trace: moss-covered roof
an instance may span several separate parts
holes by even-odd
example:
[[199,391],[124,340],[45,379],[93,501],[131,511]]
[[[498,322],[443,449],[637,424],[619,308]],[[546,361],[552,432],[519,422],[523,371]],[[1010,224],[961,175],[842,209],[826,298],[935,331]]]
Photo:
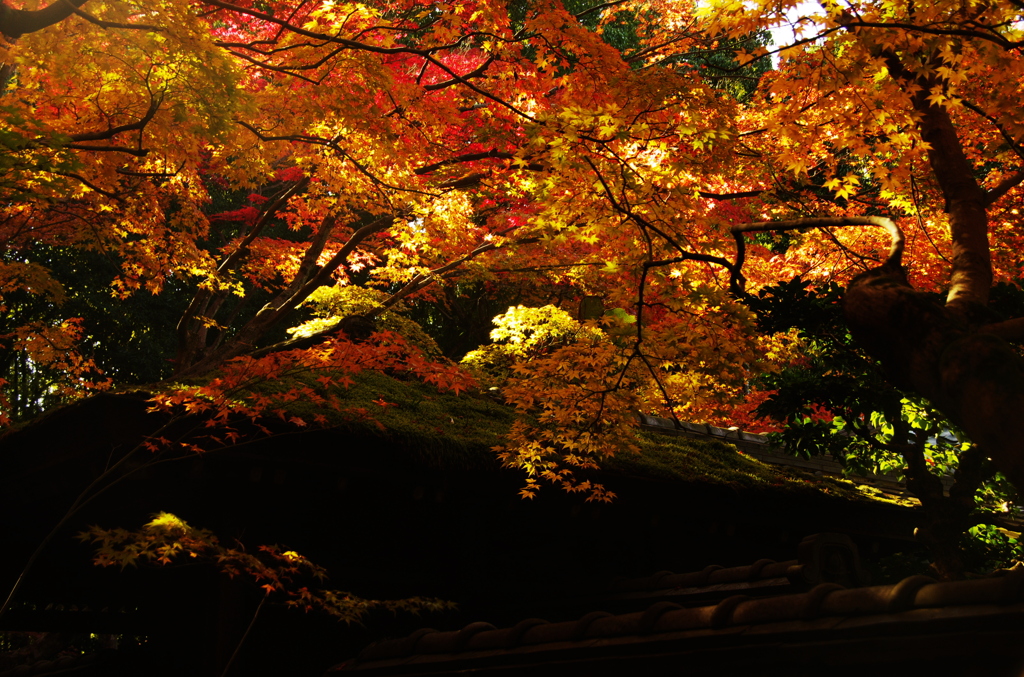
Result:
[[[330,398],[339,404],[337,409],[301,399],[284,404],[289,413],[311,422],[319,415],[327,419],[326,425],[390,441],[396,446],[414,453],[419,461],[438,468],[472,469],[493,468],[496,462],[491,448],[501,443],[515,416],[511,409],[484,396],[441,392],[434,386],[415,379],[403,380],[368,369],[352,377],[352,384],[346,388],[331,386]],[[322,387],[311,377],[295,377],[261,384],[256,390],[263,394],[286,391],[297,386],[306,386],[322,392]]]
[[[356,375],[348,388],[332,387],[332,398],[340,401],[337,409],[303,398],[285,404],[288,413],[312,422],[318,415],[327,419],[325,425],[369,440],[390,442],[386,445],[411,471],[418,467],[438,470],[475,471],[495,470],[499,465],[493,448],[501,444],[517,413],[487,395],[442,393],[434,386],[412,379],[405,380],[368,370]],[[644,431],[639,434],[640,453],[626,452],[601,461],[602,473],[679,484],[728,487],[744,491],[763,491],[778,495],[832,497],[850,500],[909,506],[918,505],[917,500],[837,477],[820,477],[794,468],[765,463],[720,440],[678,436]],[[323,386],[311,376],[265,382],[253,390],[265,395],[305,386],[322,392]],[[152,395],[154,388],[140,387],[124,389],[113,396],[138,400],[139,415],[144,407],[141,402]],[[29,429],[61,410],[54,410],[23,426]],[[8,430],[5,441],[16,431]],[[607,484],[611,477],[598,480]]]
[[[311,403],[300,401],[288,404],[289,410],[308,421],[318,413],[328,417],[330,423],[344,429],[391,440],[415,456],[413,460],[435,468],[460,470],[494,468],[497,462],[492,447],[501,444],[516,415],[512,409],[484,395],[440,393],[435,387],[416,380],[402,380],[377,372],[365,371],[355,377],[352,385],[340,394],[343,406],[341,411],[326,410]],[[916,501],[892,496],[874,488],[838,478],[821,478],[798,470],[765,463],[739,451],[732,445],[718,440],[671,436],[652,432],[641,432],[639,453],[626,452],[601,462],[604,472],[670,482],[729,486],[737,489],[760,490],[808,495],[827,495],[856,500],[866,500],[914,506]],[[365,410],[367,416],[353,416],[352,410]]]
[[617,456],[605,462],[604,466],[609,470],[672,481],[728,485],[736,488],[757,489],[801,493],[823,494],[858,500],[869,500],[907,506],[918,505],[916,500],[896,497],[881,490],[846,479],[834,477],[820,477],[792,468],[770,464],[743,453],[728,443],[713,439],[703,440],[685,437],[676,437],[653,432],[643,432],[640,436],[641,453]]

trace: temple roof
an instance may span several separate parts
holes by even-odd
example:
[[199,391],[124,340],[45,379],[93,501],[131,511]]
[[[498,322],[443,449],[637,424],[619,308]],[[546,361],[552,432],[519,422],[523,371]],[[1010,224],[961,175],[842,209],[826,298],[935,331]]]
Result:
[[[1005,571],[989,578],[941,583],[925,576],[911,576],[891,585],[861,586],[849,567],[842,567],[848,586],[835,581],[823,570],[810,575],[807,562],[774,562],[763,560],[746,567],[716,568],[685,574],[663,574],[618,586],[622,589],[660,589],[663,598],[629,613],[592,612],[558,623],[530,617],[506,628],[479,622],[446,633],[424,628],[406,637],[379,642],[366,648],[356,659],[337,665],[326,674],[404,675],[505,674],[605,674],[658,675],[683,670],[683,674],[822,674],[824,669],[849,674],[869,668],[876,674],[895,674],[911,665],[940,667],[938,674],[1015,674],[1024,656],[1024,569]],[[774,595],[755,584],[773,580],[776,584]],[[730,584],[734,591],[746,586],[742,594],[727,594]],[[818,555],[829,551],[818,543]],[[702,586],[705,600],[698,603]]]

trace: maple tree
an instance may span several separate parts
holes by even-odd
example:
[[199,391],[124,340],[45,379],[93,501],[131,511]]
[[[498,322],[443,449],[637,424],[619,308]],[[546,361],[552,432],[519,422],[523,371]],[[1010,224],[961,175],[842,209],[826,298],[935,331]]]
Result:
[[[938,541],[936,531],[965,529],[974,505],[972,494],[987,471],[982,469],[986,456],[1019,488],[1022,482],[1020,444],[1012,429],[1021,405],[1021,362],[1007,340],[1019,340],[1019,319],[1003,317],[987,304],[998,273],[1012,279],[1019,264],[1013,254],[1018,189],[1021,179],[1016,110],[1005,103],[1019,88],[1018,18],[1021,9],[1015,4],[971,8],[934,5],[924,9],[898,3],[823,5],[823,11],[806,19],[815,35],[830,37],[817,49],[796,49],[790,70],[778,74],[796,84],[815,82],[816,92],[811,98],[792,97],[774,111],[804,117],[804,125],[790,128],[781,135],[782,159],[791,170],[819,175],[819,183],[852,206],[860,203],[859,213],[915,217],[902,223],[932,256],[915,255],[931,264],[903,269],[905,234],[892,220],[868,217],[890,232],[890,250],[877,264],[848,283],[843,302],[845,319],[856,342],[883,366],[887,381],[910,395],[925,396],[946,418],[914,413],[915,403],[887,412],[892,447],[903,454],[914,491],[945,517],[945,525],[930,524],[924,539]],[[960,429],[964,448],[948,501],[936,478],[925,471],[927,438],[950,428]],[[847,216],[828,221],[803,220],[804,225],[865,224],[869,222]],[[744,225],[733,231],[782,230],[796,224],[777,223]],[[729,13],[733,32],[753,18],[741,11]],[[812,129],[827,131],[825,144],[805,144]],[[820,156],[793,153],[802,146],[821,151]],[[944,291],[944,304],[927,292]],[[788,82],[773,93],[793,92]],[[916,277],[917,292],[909,283],[908,272]],[[954,564],[940,574],[956,576]]]
[[[557,288],[563,310],[585,297],[600,297],[608,313],[564,328],[553,340],[506,352],[505,396],[526,415],[500,452],[505,463],[527,471],[529,496],[542,478],[602,499],[609,493],[573,474],[626,447],[634,412],[752,426],[751,378],[782,369],[801,350],[795,334],[760,334],[746,299],[761,286],[796,276],[849,283],[844,302],[850,331],[896,387],[928,399],[1018,486],[1024,485],[1024,455],[1011,426],[1024,404],[1024,373],[1012,346],[1022,321],[995,317],[986,307],[993,280],[1013,278],[1019,265],[1016,229],[1022,156],[1020,6],[1012,0],[982,4],[873,1],[843,3],[623,2],[346,2],[171,0],[149,3],[72,0],[38,8],[0,5],[3,70],[0,230],[6,250],[0,269],[5,314],[3,344],[61,397],[108,386],[73,316],[55,312],[67,295],[58,269],[34,255],[45,246],[97,253],[117,266],[111,294],[122,299],[186,286],[193,293],[177,324],[173,380],[190,384],[158,395],[155,409],[206,413],[213,422],[278,413],[289,399],[330,396],[309,388],[237,398],[252,383],[313,371],[333,387],[362,368],[400,369],[459,392],[471,379],[393,322],[402,304],[439,304],[455,283],[515,287],[542,308]],[[778,67],[768,71],[764,29],[794,21],[805,33],[777,49]],[[304,303],[322,316],[285,336]],[[48,314],[26,312],[23,297],[41,300]],[[537,316],[511,332],[538,335]],[[944,305],[911,287],[946,292]],[[337,289],[366,288],[348,300]]]
[[[205,19],[133,26],[130,6],[110,17],[77,9],[61,23],[65,44],[88,45],[93,59],[75,62],[83,71],[84,102],[21,99],[23,119],[55,129],[57,150],[26,140],[27,155],[71,153],[75,171],[50,172],[67,183],[11,207],[11,231],[33,223],[24,250],[43,242],[100,249],[118,260],[123,272],[114,282],[117,293],[160,292],[170,281],[185,278],[199,285],[178,326],[177,378],[202,374],[240,355],[260,355],[371,333],[371,320],[405,297],[430,300],[430,284],[449,274],[493,280],[498,269],[521,277],[549,270],[548,279],[575,291],[618,289],[608,301],[629,307],[634,232],[619,232],[619,240],[602,242],[607,227],[623,219],[590,184],[623,160],[653,164],[648,141],[675,127],[678,108],[646,111],[651,102],[679,88],[681,74],[635,68],[665,55],[645,47],[662,33],[661,16],[591,7],[574,16],[558,5],[511,8],[410,5],[275,9],[273,13],[241,6],[215,5]],[[318,288],[339,279],[382,287],[390,294],[376,309],[275,346],[256,346]],[[735,363],[755,361],[756,348],[744,338],[730,342],[720,359],[699,367],[705,386],[721,375],[737,393],[743,371]],[[26,64],[53,52],[52,35],[40,30],[21,38],[14,53],[21,62],[12,85],[46,75]],[[695,271],[694,308],[736,305]],[[620,26],[628,16],[632,57],[602,41],[602,26]],[[717,349],[695,339],[678,353],[696,366]],[[744,324],[723,316],[704,321],[695,312],[687,323],[710,332]],[[685,132],[707,140],[728,135],[724,116],[710,130]],[[206,204],[223,195],[237,199],[236,208],[213,213]],[[732,107],[729,95],[702,85],[714,106]],[[610,82],[623,88],[623,102],[600,103]],[[343,19],[344,28],[360,40],[316,31]],[[676,380],[689,395],[701,387],[680,372]],[[582,165],[574,147],[596,146]],[[699,53],[705,45],[689,38],[687,52]],[[581,181],[590,197],[576,200]],[[313,50],[313,35],[328,39]],[[635,130],[622,124],[632,114]],[[648,317],[646,332],[658,331]]]

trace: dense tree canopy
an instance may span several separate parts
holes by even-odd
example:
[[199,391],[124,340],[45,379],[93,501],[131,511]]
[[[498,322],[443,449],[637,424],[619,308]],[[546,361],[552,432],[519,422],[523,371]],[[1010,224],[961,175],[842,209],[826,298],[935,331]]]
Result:
[[[832,334],[824,344],[800,323],[768,319],[772,285],[798,277],[818,289],[845,284],[845,324],[896,399],[888,411],[824,393],[795,407],[826,424],[852,415],[878,453],[898,454],[913,469],[932,457],[926,440],[947,429],[1020,486],[1024,483],[1024,449],[1011,425],[1024,414],[1024,372],[1013,346],[1024,324],[988,308],[991,287],[1019,276],[1019,215],[1024,156],[1022,5],[1013,0],[980,3],[883,1],[802,3],[517,1],[316,3],[305,0],[162,0],[157,4],[115,0],[72,0],[41,7],[0,4],[4,92],[0,104],[2,341],[10,415],[23,416],[51,400],[126,383],[170,379],[154,407],[258,418],[298,396],[324,398],[358,369],[405,370],[445,388],[495,387],[523,413],[499,457],[528,473],[527,496],[545,479],[607,499],[608,493],[572,474],[629,445],[636,412],[755,427],[754,406],[780,401],[787,367],[803,368],[845,340]],[[239,388],[298,370],[316,370],[326,391],[234,397]],[[453,365],[487,331],[487,316],[500,314],[493,343]],[[141,344],[149,353],[131,368],[109,347]],[[784,24],[796,30],[788,45],[768,45],[766,30]],[[974,491],[991,471],[976,472],[960,510],[965,521]],[[912,413],[932,405],[942,421],[926,424]]]

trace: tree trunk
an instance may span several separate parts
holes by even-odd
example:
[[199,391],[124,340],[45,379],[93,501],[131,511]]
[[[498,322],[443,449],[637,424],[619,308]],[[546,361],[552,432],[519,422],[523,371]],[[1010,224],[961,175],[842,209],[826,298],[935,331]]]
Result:
[[966,157],[947,111],[926,101],[927,87],[913,97],[923,139],[929,144],[928,157],[947,204],[953,251],[950,285],[945,306],[912,289],[901,267],[890,262],[853,279],[847,290],[843,308],[853,336],[884,368],[895,385],[918,393],[930,400],[955,424],[961,427],[1018,489],[1024,487],[1024,438],[1014,431],[1019,421],[1024,420],[1024,362],[1004,339],[981,329],[992,320],[985,306],[992,280],[986,209],[991,199],[975,180],[971,163]]

